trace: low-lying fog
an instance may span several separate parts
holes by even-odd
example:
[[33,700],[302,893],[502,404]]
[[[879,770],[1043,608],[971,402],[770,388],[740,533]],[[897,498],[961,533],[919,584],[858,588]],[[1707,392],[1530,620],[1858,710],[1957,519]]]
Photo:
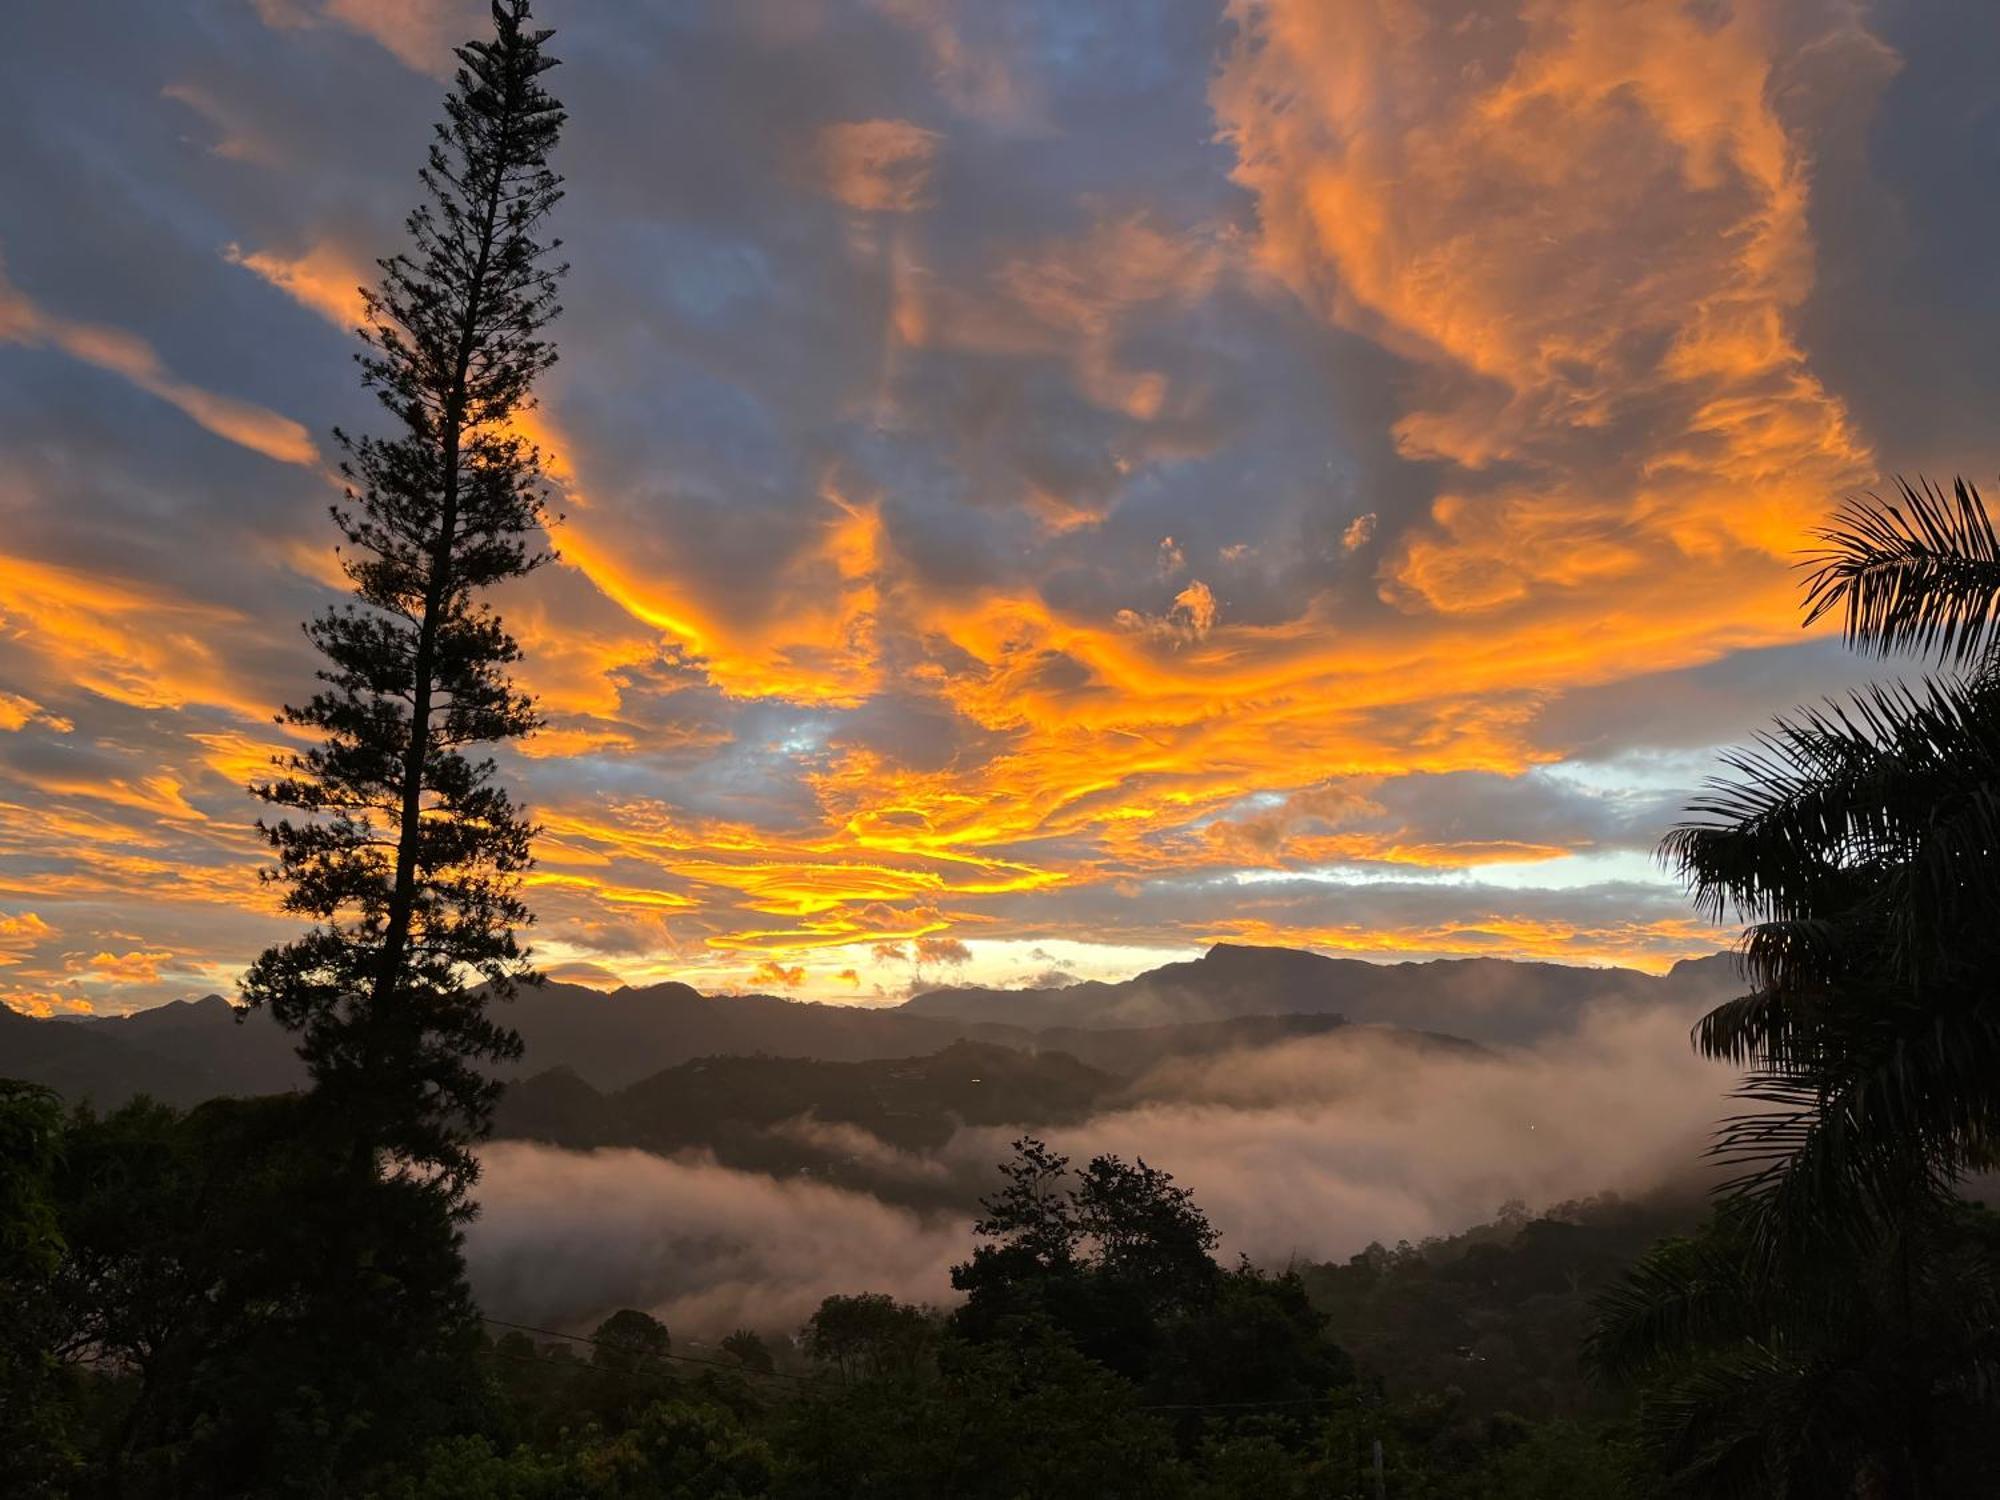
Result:
[[[1143,1079],[1130,1102],[1081,1125],[1035,1131],[1079,1160],[1102,1151],[1143,1158],[1189,1186],[1224,1238],[1219,1253],[1277,1267],[1292,1259],[1345,1258],[1369,1244],[1451,1233],[1491,1217],[1510,1198],[1534,1208],[1602,1191],[1638,1194],[1692,1170],[1734,1075],[1690,1051],[1688,1011],[1604,1006],[1585,1015],[1573,1033],[1509,1055],[1461,1055],[1389,1044],[1356,1046],[1352,1031],[1172,1064]],[[546,1326],[580,1326],[621,1305],[650,1309],[680,1335],[709,1338],[739,1326],[789,1332],[830,1292],[884,1291],[909,1301],[949,1302],[948,1267],[970,1253],[970,1213],[924,1215],[867,1193],[799,1177],[781,1180],[722,1167],[704,1153],[665,1157],[628,1149],[583,1152],[501,1141],[483,1150],[482,1213],[469,1231],[468,1256],[479,1297],[493,1316]],[[801,1120],[788,1129],[839,1145],[883,1183],[907,1177],[962,1183],[968,1200],[988,1187],[1016,1129],[961,1129],[940,1153],[916,1157],[854,1129]]]

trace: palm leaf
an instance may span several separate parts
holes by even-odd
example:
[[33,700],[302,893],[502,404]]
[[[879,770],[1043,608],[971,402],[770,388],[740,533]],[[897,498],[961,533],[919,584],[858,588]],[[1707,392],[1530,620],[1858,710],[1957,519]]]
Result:
[[1872,494],[1844,505],[1833,525],[1817,533],[1825,548],[1808,559],[1807,624],[1835,611],[1842,612],[1848,642],[1884,655],[1912,649],[1961,665],[1980,659],[1994,642],[2000,593],[2000,544],[1977,488],[1958,478],[1950,496],[1927,480],[1914,484],[1898,479],[1899,499],[1890,502]]

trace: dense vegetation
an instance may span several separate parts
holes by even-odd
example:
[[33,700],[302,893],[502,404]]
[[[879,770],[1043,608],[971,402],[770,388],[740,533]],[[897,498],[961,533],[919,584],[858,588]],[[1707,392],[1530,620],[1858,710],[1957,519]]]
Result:
[[[1368,1495],[1380,1469],[1394,1496],[1623,1495],[1628,1449],[1615,1423],[1526,1420],[1476,1392],[1381,1379],[1378,1368],[1425,1372],[1467,1309],[1537,1351],[1552,1277],[1577,1296],[1602,1253],[1550,1252],[1545,1226],[1510,1219],[1456,1243],[1367,1253],[1348,1265],[1274,1274],[1216,1263],[1208,1221],[1163,1171],[1106,1157],[1077,1170],[1034,1140],[1021,1141],[954,1282],[965,1300],[948,1314],[864,1293],[829,1298],[803,1330],[740,1331],[715,1347],[677,1348],[670,1332],[640,1310],[617,1311],[587,1337],[487,1323],[467,1294],[448,1202],[415,1182],[347,1172],[344,1144],[299,1097],[214,1102],[184,1113],[141,1101],[106,1116],[63,1112],[46,1092],[13,1085],[0,1098],[0,1132],[8,1145],[0,1284],[15,1307],[0,1403],[0,1460],[7,1494],[496,1496]],[[1342,1324],[1358,1329],[1375,1358],[1361,1366],[1333,1334]],[[1570,1395],[1554,1370],[1529,1381],[1553,1410]],[[1406,1308],[1407,1348],[1383,1330]],[[1579,1226],[1619,1215],[1598,1205],[1579,1210]]]

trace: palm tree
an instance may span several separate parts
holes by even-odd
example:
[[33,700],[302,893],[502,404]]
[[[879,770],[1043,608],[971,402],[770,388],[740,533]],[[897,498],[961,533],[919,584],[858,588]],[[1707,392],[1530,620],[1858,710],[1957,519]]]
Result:
[[1698,1238],[1661,1245],[1600,1306],[1588,1353],[1600,1372],[1645,1383],[1641,1433],[1677,1485],[1699,1495],[1937,1495],[1971,1451],[1963,1434],[1998,1431],[1992,1397],[2000,1385],[2000,1240],[1991,1218],[1956,1202],[1965,1175],[1993,1163],[2000,1124],[2000,543],[1977,490],[1960,480],[1949,495],[1926,483],[1845,505],[1807,563],[1806,622],[1840,612],[1850,645],[1886,656],[1934,658],[1941,674],[1883,685],[1783,718],[1729,764],[1662,846],[1706,915],[1747,921],[1742,955],[1749,992],[1712,1010],[1694,1029],[1699,1050],[1744,1068],[1743,1112],[1723,1122],[1713,1152],[1734,1168],[1720,1212]]
[[1712,783],[1664,845],[1701,909],[1716,919],[1733,912],[1749,922],[1742,952],[1750,992],[1713,1010],[1695,1029],[1700,1050],[1748,1069],[1740,1097],[1755,1107],[1725,1122],[1715,1150],[1742,1170],[1732,1185],[1757,1203],[1755,1244],[1768,1256],[1789,1236],[1810,1247],[1831,1232],[1875,1238],[1916,1203],[1946,1198],[1965,1173],[1991,1161],[2000,1112],[2000,617],[2000,544],[1977,490],[1960,480],[1949,497],[1933,486],[1901,484],[1898,501],[1853,501],[1822,534],[1807,585],[1808,622],[1841,610],[1849,643],[1884,655],[1923,651],[1942,660],[1947,675],[1885,685],[1779,720],[1753,747],[1726,758],[1735,775]]

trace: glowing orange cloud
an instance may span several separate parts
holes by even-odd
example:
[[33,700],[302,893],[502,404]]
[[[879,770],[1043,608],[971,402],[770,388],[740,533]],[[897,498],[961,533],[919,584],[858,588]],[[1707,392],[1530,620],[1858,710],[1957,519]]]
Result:
[[1211,932],[1216,941],[1302,946],[1357,956],[1422,953],[1458,957],[1495,956],[1573,963],[1613,963],[1660,973],[1682,959],[1716,951],[1715,930],[1693,919],[1599,925],[1529,921],[1498,911],[1484,916],[1473,914],[1446,924],[1403,928],[1281,926],[1253,917],[1223,920]]
[[149,984],[159,981],[162,966],[171,963],[177,955],[171,950],[136,950],[120,954],[98,952],[85,960],[70,964],[72,971],[86,971],[91,975],[117,984]]
[[43,724],[59,733],[70,733],[75,727],[71,721],[51,712],[32,699],[17,693],[0,691],[0,732],[16,732],[33,723]]
[[318,454],[305,428],[295,421],[251,403],[205,390],[173,377],[147,342],[121,330],[59,318],[42,311],[0,273],[0,341],[36,347],[52,347],[79,361],[112,372],[176,408],[211,433],[277,461],[294,464],[315,464]]
[[1776,36],[1757,6],[1710,18],[1688,8],[1535,0],[1522,6],[1523,39],[1511,55],[1441,67],[1439,50],[1465,46],[1436,6],[1405,0],[1346,6],[1244,2],[1234,8],[1245,37],[1216,83],[1216,107],[1239,154],[1238,179],[1258,194],[1264,263],[1308,304],[1402,353],[1426,375],[1395,436],[1410,457],[1447,460],[1474,477],[1503,462],[1533,467],[1534,483],[1466,484],[1439,496],[1429,529],[1410,535],[1384,573],[1384,595],[1413,609],[1487,611],[1556,590],[1601,590],[1750,552],[1788,559],[1833,493],[1870,477],[1873,461],[1838,403],[1812,374],[1785,320],[1811,287],[1806,162],[1771,100]]
[[0,912],[0,966],[19,965],[28,953],[56,936],[55,929],[34,912],[24,912],[15,917]]
[[18,651],[45,660],[52,681],[68,680],[112,700],[140,707],[172,707],[195,702],[235,708],[262,719],[269,706],[249,700],[220,657],[215,637],[242,621],[235,611],[183,599],[154,586],[0,554],[0,635]]
[[346,255],[330,244],[315,245],[297,258],[287,258],[268,251],[246,251],[234,243],[225,247],[225,258],[262,278],[308,308],[344,328],[356,329],[366,322],[366,304],[361,288],[367,278]]
[[0,1003],[22,1014],[33,1017],[46,1018],[62,1015],[88,1015],[94,1013],[94,1006],[88,997],[75,993],[18,989],[0,990]]

